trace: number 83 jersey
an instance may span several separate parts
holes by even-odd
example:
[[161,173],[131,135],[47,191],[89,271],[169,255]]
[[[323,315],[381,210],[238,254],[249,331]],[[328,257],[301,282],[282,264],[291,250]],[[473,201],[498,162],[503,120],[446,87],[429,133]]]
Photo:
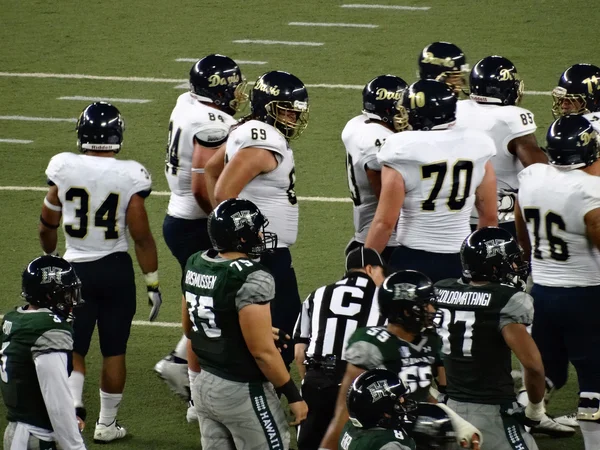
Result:
[[238,197],[253,201],[269,221],[266,230],[278,234],[278,247],[289,247],[295,243],[298,230],[298,208],[295,190],[295,169],[293,152],[283,135],[271,125],[255,120],[251,120],[233,128],[226,145],[226,162],[231,160],[239,152],[245,148],[260,148],[270,151],[277,162],[277,167],[269,172],[260,174],[253,179],[244,187]]
[[147,170],[138,162],[131,160],[118,160],[112,157],[101,157],[64,152],[54,156],[50,161],[46,171],[48,183],[57,186],[59,199],[62,205],[62,221],[66,242],[66,251],[64,258],[71,262],[84,262],[97,260],[115,252],[124,252],[128,250],[126,214],[131,197],[136,194],[147,197],[151,190],[151,178]]
[[358,329],[349,339],[345,354],[345,358],[347,362],[365,370],[383,367],[398,374],[410,391],[410,398],[416,401],[427,401],[430,387],[434,372],[433,368],[441,366],[440,355],[440,340],[436,333],[428,330],[411,343],[403,340],[388,331],[383,327],[368,327]]
[[380,164],[392,168],[401,174],[404,181],[406,196],[398,223],[398,243],[409,248],[438,253],[458,253],[463,241],[470,233],[469,221],[475,200],[475,191],[482,181],[485,174],[485,165],[496,152],[493,140],[480,131],[455,128],[441,130],[423,131],[406,131],[389,136],[377,156]]
[[501,333],[503,327],[512,323],[530,325],[533,319],[533,299],[527,294],[508,284],[492,283],[474,286],[455,279],[445,279],[435,284],[438,295],[437,307],[443,314],[441,326],[438,331],[443,343],[442,350],[447,380],[447,393],[450,398],[457,401],[487,404],[500,404],[509,403],[515,400],[514,385],[511,375],[511,352]]

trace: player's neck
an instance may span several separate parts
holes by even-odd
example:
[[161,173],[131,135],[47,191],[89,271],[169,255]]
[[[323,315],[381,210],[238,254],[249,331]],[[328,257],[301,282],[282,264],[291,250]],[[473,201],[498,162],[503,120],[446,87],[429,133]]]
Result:
[[88,156],[101,157],[115,157],[116,153],[112,151],[86,151],[84,154]]
[[225,259],[233,260],[243,258],[248,258],[250,257],[246,254],[241,252],[220,252],[219,255],[220,256]]
[[407,331],[401,326],[397,324],[388,323],[387,328],[388,331],[398,337],[408,342],[412,342],[416,337],[416,333],[412,333]]
[[588,174],[595,176],[600,176],[600,160],[597,160],[589,166],[582,169],[581,170]]

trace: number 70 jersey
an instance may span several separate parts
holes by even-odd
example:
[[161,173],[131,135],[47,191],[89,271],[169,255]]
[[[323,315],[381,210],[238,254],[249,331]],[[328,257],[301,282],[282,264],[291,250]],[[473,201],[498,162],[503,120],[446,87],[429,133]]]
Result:
[[152,181],[148,171],[138,162],[131,160],[118,160],[112,157],[100,157],[65,152],[55,155],[50,161],[46,171],[48,183],[57,186],[59,199],[62,205],[62,221],[66,242],[66,251],[64,258],[71,262],[84,262],[97,260],[114,252],[124,252],[128,250],[126,214],[131,197],[136,194],[146,197],[150,194]]
[[406,196],[398,223],[398,243],[404,246],[429,252],[444,253],[458,253],[464,240],[470,233],[470,217],[475,201],[475,191],[482,181],[485,174],[485,165],[496,152],[493,140],[480,131],[460,128],[451,128],[443,130],[421,131],[406,131],[389,136],[377,156],[380,164],[392,168],[401,174],[404,181]]

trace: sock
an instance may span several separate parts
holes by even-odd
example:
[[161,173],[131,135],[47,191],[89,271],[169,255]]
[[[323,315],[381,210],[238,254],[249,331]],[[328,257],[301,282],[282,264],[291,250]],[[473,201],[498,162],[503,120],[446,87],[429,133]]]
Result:
[[83,402],[82,398],[84,381],[85,376],[82,372],[73,371],[68,379],[68,383],[69,389],[71,393],[75,407],[83,407]]
[[100,411],[99,418],[98,422],[107,426],[113,423],[116,419],[118,411],[123,395],[122,393],[116,394],[107,393],[101,390],[100,391]]
[[594,450],[600,448],[600,424],[596,422],[586,421],[580,420],[578,421],[582,433],[586,450]]
[[179,358],[187,362],[187,342],[188,340],[186,336],[184,335],[178,343],[173,353],[175,357]]
[[199,374],[199,372],[196,372],[188,368],[188,376],[190,385],[190,389],[191,391],[194,381]]

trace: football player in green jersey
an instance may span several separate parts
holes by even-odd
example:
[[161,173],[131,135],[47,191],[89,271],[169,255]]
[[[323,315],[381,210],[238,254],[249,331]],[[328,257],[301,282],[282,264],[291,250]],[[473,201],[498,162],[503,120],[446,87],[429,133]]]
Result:
[[[73,307],[81,302],[80,282],[71,264],[62,258],[47,255],[36,258],[28,264],[22,275],[22,295],[28,304],[6,314],[3,319],[0,335],[0,387],[7,412],[8,425],[4,434],[4,449],[10,450],[35,449],[45,450],[56,449],[58,444],[63,450],[81,450],[86,448],[78,427],[78,420],[67,381],[69,376],[73,346],[72,329],[67,321]],[[85,420],[84,411],[78,411],[81,420]]]
[[[442,325],[439,330],[443,343],[442,350],[447,377],[448,406],[480,429],[486,438],[487,446],[496,450],[527,449],[534,450],[538,448],[532,436],[525,432],[524,426],[535,426],[545,418],[544,394],[545,390],[545,375],[540,352],[526,328],[533,319],[533,299],[523,291],[519,280],[527,276],[527,265],[523,259],[521,250],[509,231],[494,227],[484,227],[471,234],[464,242],[460,252],[464,278],[442,280],[436,283],[439,310],[443,315]],[[525,385],[530,401],[526,409],[517,403],[511,373],[511,350],[524,367]]]
[[479,450],[483,440],[480,432],[473,426],[443,404],[418,403],[406,398],[408,390],[397,374],[385,369],[373,369],[359,375],[348,391],[346,401],[350,419],[346,424],[340,438],[339,448],[346,450],[401,450],[456,449],[458,444],[463,448]]
[[191,340],[193,350],[197,354],[202,370],[190,388],[199,420],[202,448],[206,450],[233,450],[238,447],[250,450],[288,449],[290,436],[284,413],[277,394],[286,396],[291,410],[296,419],[293,426],[306,418],[308,408],[299,393],[275,344],[272,332],[270,301],[274,298],[275,284],[273,277],[261,264],[253,260],[269,249],[276,246],[277,236],[264,230],[268,222],[254,203],[244,199],[229,199],[218,205],[208,218],[208,231],[214,249],[192,255],[186,265],[182,282],[183,293],[182,320],[185,333]]
[[437,298],[431,280],[420,272],[409,270],[401,270],[387,277],[378,293],[378,301],[381,315],[389,321],[387,327],[368,327],[358,329],[350,338],[344,355],[347,365],[336,404],[335,414],[320,447],[324,449],[335,450],[343,427],[349,418],[345,402],[345,394],[357,376],[367,370],[379,367],[384,367],[398,374],[410,391],[410,397],[416,401],[430,401],[429,389],[434,376],[438,376],[438,384],[445,384],[443,369],[439,355],[441,341],[433,329],[435,310],[432,305]]

